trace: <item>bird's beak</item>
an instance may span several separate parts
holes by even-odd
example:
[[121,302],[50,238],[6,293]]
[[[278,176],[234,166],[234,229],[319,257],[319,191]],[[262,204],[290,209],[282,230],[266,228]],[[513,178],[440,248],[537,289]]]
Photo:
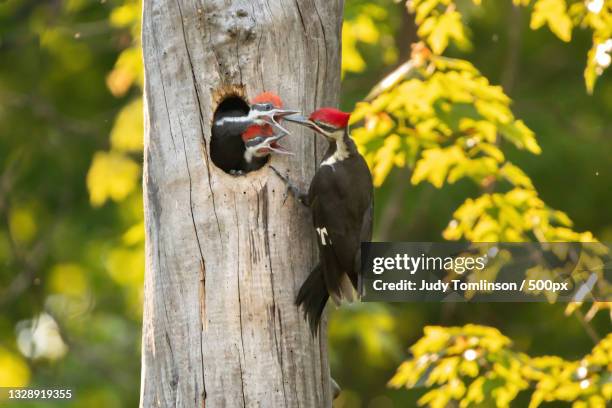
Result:
[[287,155],[294,155],[294,153],[288,150],[282,146],[277,143],[277,142],[286,137],[288,133],[279,133],[281,134],[276,134],[272,136],[265,138],[262,142],[257,148],[257,150],[262,149],[267,149],[275,153]]
[[304,126],[308,126],[312,123],[309,119],[302,115],[298,113],[290,115],[284,117],[285,120],[299,124]]
[[279,130],[284,133],[290,133],[284,127],[283,128],[277,120],[285,118],[288,116],[298,114],[301,112],[296,110],[280,109],[276,108],[268,111],[262,112],[258,115],[260,119],[266,120],[269,123],[275,127]]
[[285,118],[286,117],[292,115],[300,114],[301,112],[298,110],[283,109],[279,109],[275,108],[270,111],[273,115],[275,117]]
[[317,124],[312,121],[304,116],[299,114],[295,114],[288,116],[284,117],[285,120],[291,122],[307,127],[315,131],[324,135],[325,133]]

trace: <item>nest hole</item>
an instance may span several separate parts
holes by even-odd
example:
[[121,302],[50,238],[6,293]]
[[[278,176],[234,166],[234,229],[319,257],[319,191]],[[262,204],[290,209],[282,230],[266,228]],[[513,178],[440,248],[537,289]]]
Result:
[[231,95],[224,98],[219,104],[215,112],[215,119],[221,115],[225,113],[235,113],[234,116],[245,115],[250,111],[249,105],[243,98],[237,95]]
[[250,108],[248,103],[241,97],[237,95],[231,95],[222,99],[214,113],[211,131],[210,153],[214,165],[230,175],[238,176],[262,168],[268,161],[269,157],[259,158],[254,158],[248,163],[245,156],[246,148],[242,138],[242,134],[246,128],[245,122],[240,122],[239,118],[248,115]]

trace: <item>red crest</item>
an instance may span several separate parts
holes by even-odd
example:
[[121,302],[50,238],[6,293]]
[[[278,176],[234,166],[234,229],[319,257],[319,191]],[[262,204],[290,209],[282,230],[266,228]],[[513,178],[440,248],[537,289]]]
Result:
[[281,109],[283,105],[281,98],[277,95],[271,92],[264,92],[251,99],[251,104],[266,103],[271,103],[275,107]]
[[333,108],[321,108],[314,112],[310,115],[309,120],[316,121],[331,125],[337,128],[347,128],[350,117],[350,113],[343,112],[337,109]]
[[249,140],[259,136],[268,137],[273,135],[273,130],[271,125],[266,124],[264,125],[253,125],[247,128],[242,134],[242,140],[245,142]]

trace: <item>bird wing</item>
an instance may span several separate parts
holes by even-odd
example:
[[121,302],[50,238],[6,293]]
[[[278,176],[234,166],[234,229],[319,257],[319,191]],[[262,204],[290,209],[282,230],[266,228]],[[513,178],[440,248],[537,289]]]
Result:
[[311,207],[313,215],[313,221],[320,253],[321,264],[327,288],[332,296],[353,298],[347,292],[351,285],[347,285],[347,273],[353,286],[357,288],[357,280],[353,273],[354,259],[360,245],[360,231],[363,214],[358,215],[351,212],[355,203],[351,202],[349,196],[343,193],[343,186],[337,184],[336,177],[329,172],[335,171],[330,167],[324,165],[316,174],[311,187]]
[[[360,237],[360,242],[367,242],[371,241],[372,237],[373,223],[373,219],[374,201],[372,196],[370,204],[364,213],[363,217],[362,226]],[[354,272],[357,277],[357,283],[358,293],[361,294],[362,292],[362,281],[361,264],[362,266],[361,257],[361,243],[357,252],[354,258],[354,264],[353,268]]]
[[363,215],[362,226],[360,237],[360,242],[367,242],[371,241],[372,236],[373,224],[373,220],[374,200],[371,198],[370,203]]
[[224,126],[220,126],[214,125],[212,129],[212,133],[210,145],[210,151],[213,162],[216,166],[227,172],[234,170],[239,170],[244,157],[245,146],[240,134],[235,130],[236,128],[228,125]]

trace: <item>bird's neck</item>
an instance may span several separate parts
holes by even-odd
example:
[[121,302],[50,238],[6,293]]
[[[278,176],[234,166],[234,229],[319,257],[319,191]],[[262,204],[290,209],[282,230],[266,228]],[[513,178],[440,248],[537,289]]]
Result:
[[330,141],[328,149],[320,166],[327,165],[332,166],[349,158],[357,152],[357,148],[350,135],[347,128],[342,135],[342,136],[334,140]]
[[253,162],[254,156],[253,152],[250,149],[246,149],[243,156],[246,163],[249,164]]
[[266,157],[260,157],[255,155],[247,149],[244,154],[243,158],[244,162],[242,166],[243,170],[247,172],[257,170],[263,166],[266,162]]

